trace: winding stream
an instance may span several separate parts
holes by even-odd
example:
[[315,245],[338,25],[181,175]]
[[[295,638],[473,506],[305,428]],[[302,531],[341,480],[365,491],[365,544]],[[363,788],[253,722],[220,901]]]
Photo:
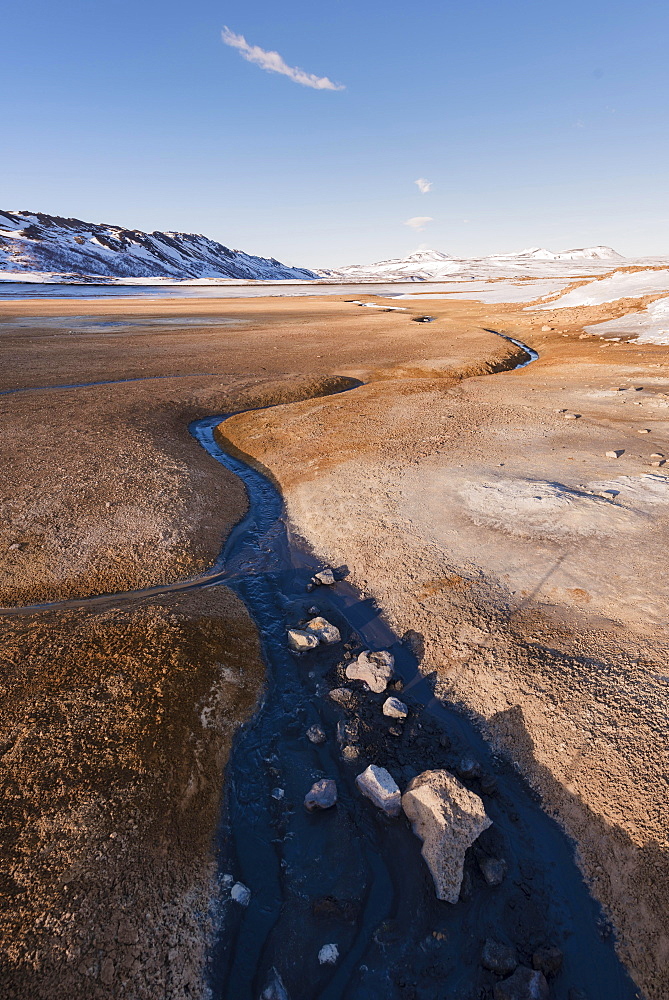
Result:
[[[249,495],[250,511],[230,535],[212,571],[197,579],[146,590],[2,611],[16,614],[130,599],[224,582],[244,600],[260,631],[267,668],[266,692],[259,710],[237,733],[228,767],[219,840],[221,903],[217,917],[221,928],[209,971],[215,998],[225,1000],[486,1000],[497,977],[480,966],[481,947],[487,936],[516,947],[521,964],[530,965],[534,949],[555,944],[565,953],[562,971],[551,982],[551,997],[567,1000],[570,988],[580,989],[588,1000],[631,1000],[639,995],[616,956],[611,932],[574,862],[574,847],[512,767],[493,753],[467,717],[434,697],[431,681],[420,674],[418,637],[395,636],[372,599],[363,599],[339,571],[337,584],[306,593],[306,584],[321,564],[291,533],[281,495],[266,477],[219,446],[213,432],[226,415],[197,420],[188,428],[208,453],[243,480]],[[389,820],[355,790],[354,779],[370,762],[387,767],[403,789],[412,776],[432,767],[456,771],[463,757],[478,761],[485,777],[462,780],[482,798],[493,824],[468,852],[462,896],[456,906],[438,901],[417,840],[404,816]],[[312,606],[337,625],[350,651],[387,649],[394,653],[401,697],[410,708],[409,720],[399,728],[381,714],[382,696],[356,691],[356,704],[346,710],[327,697],[330,689],[342,685],[342,645],[327,646],[299,656],[287,650],[285,629],[312,615]],[[301,803],[312,783],[323,776],[336,779],[339,797],[336,807],[323,813],[308,814]],[[504,858],[508,868],[501,886],[488,886],[479,865],[487,857]],[[250,889],[250,902],[244,907],[229,897],[233,881]],[[318,951],[326,944],[338,946],[336,964],[319,964]],[[311,744],[305,731],[316,722],[327,734],[324,744]],[[533,361],[536,352],[514,340],[527,356],[518,367]]]

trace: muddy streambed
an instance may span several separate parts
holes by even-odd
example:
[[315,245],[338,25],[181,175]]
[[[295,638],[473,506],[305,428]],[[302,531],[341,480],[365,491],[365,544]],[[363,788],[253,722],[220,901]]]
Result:
[[[277,974],[290,1000],[390,1000],[395,997],[422,1000],[465,1000],[490,997],[498,977],[480,966],[481,950],[487,937],[515,946],[521,963],[530,966],[533,950],[554,945],[564,952],[563,970],[550,982],[554,1000],[567,1000],[570,989],[580,989],[588,1000],[628,1000],[639,995],[615,954],[611,929],[585,885],[574,859],[574,847],[511,766],[493,754],[472,723],[461,713],[433,698],[431,680],[419,674],[420,635],[395,636],[371,598],[364,599],[346,581],[346,567],[337,568],[338,583],[305,590],[319,563],[287,525],[281,496],[266,477],[217,445],[213,429],[222,419],[214,417],[191,424],[191,431],[213,457],[242,478],[249,493],[250,511],[227,542],[225,560],[228,583],[247,604],[262,637],[268,673],[264,700],[256,715],[238,734],[228,766],[223,818],[220,831],[221,929],[210,971],[215,996],[229,1000],[283,997]],[[387,768],[403,790],[410,778],[426,769],[444,768],[456,773],[464,757],[478,761],[483,775],[463,782],[482,797],[493,824],[468,852],[461,898],[456,905],[438,901],[417,840],[405,816],[389,820],[355,789],[355,778],[370,762]],[[401,726],[380,711],[386,695],[371,695],[353,682],[355,704],[345,709],[328,698],[330,689],[346,684],[344,672],[346,650],[353,654],[361,649],[390,650],[395,657],[398,693],[411,712]],[[287,648],[286,629],[313,615],[312,608],[339,627],[343,643],[295,655]],[[323,777],[336,779],[339,797],[336,807],[321,813],[306,813],[302,800],[314,781]],[[504,859],[508,868],[501,886],[488,886],[479,863],[489,857]],[[319,964],[318,953],[325,944],[336,944],[339,956],[335,964]],[[247,907],[229,897],[233,881],[251,890]],[[318,723],[328,737],[321,746],[311,743],[305,732]]]

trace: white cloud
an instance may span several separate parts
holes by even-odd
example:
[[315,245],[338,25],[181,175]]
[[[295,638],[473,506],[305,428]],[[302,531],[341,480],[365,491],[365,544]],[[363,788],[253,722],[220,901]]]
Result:
[[430,217],[414,217],[405,221],[404,225],[408,226],[416,231],[423,231],[430,222],[435,221]]
[[319,77],[314,74],[308,73],[299,68],[288,66],[278,52],[264,50],[258,46],[250,45],[243,36],[233,32],[226,26],[222,32],[222,39],[225,44],[238,50],[244,59],[259,66],[268,72],[272,72],[287,76],[296,83],[318,90],[331,90],[336,91],[345,90],[344,86],[333,82],[326,77]]
[[425,194],[429,192],[432,188],[432,182],[431,182],[424,178],[419,178],[413,182],[418,186],[420,193]]

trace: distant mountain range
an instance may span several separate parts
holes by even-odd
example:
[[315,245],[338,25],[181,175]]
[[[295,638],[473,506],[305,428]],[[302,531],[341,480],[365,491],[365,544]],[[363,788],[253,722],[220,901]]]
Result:
[[138,278],[276,280],[310,280],[317,276],[312,270],[289,267],[274,259],[261,258],[228,248],[201,235],[170,232],[145,232],[38,213],[20,212],[0,212],[0,271],[43,274],[45,280],[56,274],[67,280],[117,279]]
[[609,247],[597,246],[556,252],[541,248],[532,248],[509,254],[499,254],[478,258],[459,258],[434,250],[418,251],[404,258],[387,260],[367,265],[348,265],[332,270],[316,270],[320,277],[343,281],[404,280],[437,280],[451,278],[529,277],[565,273],[565,262],[569,262],[566,270],[609,270],[626,259]]
[[0,211],[0,277],[13,280],[122,283],[138,283],[192,281],[205,283],[234,280],[356,282],[437,280],[506,277],[529,277],[600,272],[612,269],[625,259],[612,248],[601,246],[555,252],[541,248],[532,248],[510,254],[499,254],[478,258],[460,258],[434,250],[421,250],[402,258],[386,260],[366,265],[354,264],[334,269],[311,269],[290,267],[272,258],[261,258],[228,248],[202,235],[171,232],[145,232],[38,213]]

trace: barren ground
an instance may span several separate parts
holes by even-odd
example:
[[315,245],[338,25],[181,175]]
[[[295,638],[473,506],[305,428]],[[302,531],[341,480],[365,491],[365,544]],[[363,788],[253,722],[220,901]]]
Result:
[[[245,504],[241,486],[190,439],[185,426],[196,416],[285,402],[285,407],[234,417],[223,432],[236,447],[272,473],[284,492],[293,525],[325,559],[348,566],[354,582],[377,598],[398,630],[417,629],[425,639],[424,669],[436,672],[439,693],[462,703],[513,757],[578,844],[584,868],[619,932],[621,956],[650,999],[668,997],[669,935],[666,791],[667,548],[669,489],[665,467],[650,467],[650,453],[669,453],[669,365],[665,348],[579,338],[583,325],[615,316],[618,305],[549,313],[464,302],[424,302],[405,313],[383,313],[330,299],[310,300],[15,302],[0,305],[0,341],[6,389],[175,374],[193,378],[2,396],[4,489],[0,544],[4,552],[0,599],[5,606],[130,589],[190,576],[208,566]],[[199,996],[213,883],[212,843],[224,762],[234,727],[252,711],[261,685],[261,664],[252,624],[235,597],[222,589],[135,605],[6,619],[2,647],[2,780],[8,807],[3,858],[10,901],[0,916],[8,997]],[[524,370],[491,374],[510,365],[517,350],[485,329],[501,330],[536,347],[542,358]],[[337,374],[369,383],[343,395],[312,399]],[[438,318],[425,326],[409,322],[420,309]],[[205,728],[200,717],[206,700],[216,706]],[[156,319],[189,320],[161,328]]]

